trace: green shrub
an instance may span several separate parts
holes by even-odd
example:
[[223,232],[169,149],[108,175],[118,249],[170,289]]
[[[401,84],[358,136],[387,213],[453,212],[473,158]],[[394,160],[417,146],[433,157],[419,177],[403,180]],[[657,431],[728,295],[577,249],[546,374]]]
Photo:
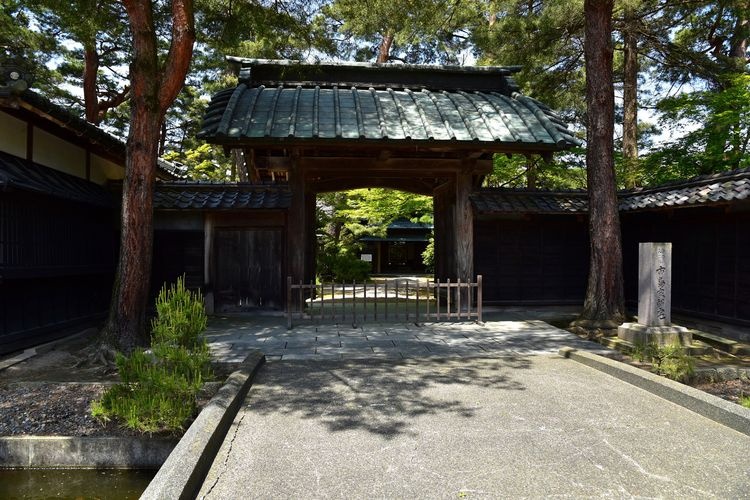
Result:
[[676,344],[654,347],[651,359],[656,373],[677,381],[684,382],[688,381],[694,372],[694,360],[685,350],[680,344]]
[[740,396],[739,401],[739,403],[743,406],[747,408],[750,408],[750,396]]
[[185,289],[183,278],[179,278],[176,284],[167,289],[165,284],[157,300],[157,316],[152,323],[152,346],[150,351],[136,350],[129,357],[118,353],[116,359],[121,383],[107,390],[100,400],[92,403],[92,415],[104,421],[115,418],[123,422],[126,427],[149,433],[162,431],[175,432],[184,428],[185,423],[196,414],[196,396],[204,381],[212,376],[210,368],[210,354],[203,334],[207,321],[201,295]]
[[658,374],[677,381],[683,382],[687,382],[694,372],[695,361],[679,343],[661,346],[651,343],[647,344],[643,343],[636,343],[630,352],[630,355],[634,360],[642,362],[650,362],[653,366],[653,370]]
[[368,280],[371,267],[371,263],[360,260],[358,257],[349,253],[341,253],[339,254],[320,254],[318,260],[318,274],[321,281],[326,282],[350,283],[354,281],[361,283]]

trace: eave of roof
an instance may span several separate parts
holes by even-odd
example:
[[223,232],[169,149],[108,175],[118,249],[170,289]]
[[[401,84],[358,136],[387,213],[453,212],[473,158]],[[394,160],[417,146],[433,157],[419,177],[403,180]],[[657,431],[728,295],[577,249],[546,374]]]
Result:
[[102,207],[112,208],[116,205],[115,200],[111,193],[103,187],[94,183],[27,160],[22,159],[4,152],[0,152],[0,186],[6,189],[17,189],[34,192],[60,198]]
[[[417,70],[457,75],[457,84],[468,76],[480,75],[485,82],[488,75],[495,84],[495,90],[477,90],[478,84],[433,89],[407,86],[377,88],[370,83],[350,82],[346,84],[302,81],[295,77],[270,88],[253,79],[252,67],[236,87],[219,92],[213,98],[205,114],[202,128],[198,136],[214,143],[228,145],[268,144],[274,142],[331,144],[342,141],[360,146],[375,145],[394,140],[406,147],[418,146],[433,147],[440,146],[482,148],[500,151],[515,149],[545,152],[565,149],[580,143],[567,128],[565,122],[544,104],[514,91],[515,86],[506,80],[510,72],[507,68],[471,69],[420,67],[402,67],[335,65],[341,70],[349,70],[355,75],[366,69],[372,76],[384,72],[389,79]],[[281,68],[297,67],[281,61]],[[287,74],[277,69],[282,76]]]
[[233,210],[256,209],[285,209],[289,207],[291,202],[291,194],[287,186],[281,185],[262,185],[243,183],[221,183],[193,181],[179,181],[175,182],[156,182],[154,196],[154,209],[159,210]]
[[[652,188],[639,188],[618,193],[619,211],[628,212],[674,208],[685,208],[708,205],[716,205],[746,201],[750,202],[750,168],[701,176],[683,181],[676,181]],[[471,194],[471,201],[478,214],[513,214],[524,213],[567,214],[586,213],[588,209],[588,197],[586,191],[555,192],[506,189],[483,189]]]

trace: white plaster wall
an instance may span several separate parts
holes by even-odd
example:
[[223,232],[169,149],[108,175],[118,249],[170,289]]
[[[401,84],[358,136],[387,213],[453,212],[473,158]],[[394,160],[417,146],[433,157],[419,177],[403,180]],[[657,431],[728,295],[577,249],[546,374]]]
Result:
[[124,178],[124,168],[115,163],[94,154],[91,154],[91,159],[90,180],[98,184],[103,184],[109,180],[119,180]]
[[26,158],[26,145],[27,123],[8,114],[0,111],[0,150],[22,158]]
[[35,127],[33,141],[33,161],[38,163],[82,178],[86,178],[86,153],[84,148],[79,147]]

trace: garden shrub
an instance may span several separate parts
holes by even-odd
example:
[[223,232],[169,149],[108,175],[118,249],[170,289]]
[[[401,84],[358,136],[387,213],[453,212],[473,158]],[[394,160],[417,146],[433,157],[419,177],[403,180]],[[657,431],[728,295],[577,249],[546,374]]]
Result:
[[655,344],[643,344],[641,343],[634,346],[630,354],[632,358],[638,361],[647,361],[651,363],[654,371],[658,374],[677,381],[683,382],[687,382],[694,373],[695,361],[679,343],[669,345],[659,346]]
[[126,427],[143,432],[178,432],[197,412],[196,397],[204,381],[211,378],[210,355],[203,333],[206,327],[207,319],[201,294],[185,289],[183,278],[178,278],[177,283],[167,288],[166,283],[159,294],[156,305],[157,315],[152,322],[151,351],[136,350],[129,357],[118,353],[116,359],[121,382],[106,391],[102,398],[92,404],[92,415],[102,420],[119,419]]
[[340,253],[338,254],[320,254],[318,260],[318,274],[321,281],[326,282],[349,283],[354,281],[361,283],[368,280],[371,267],[371,263],[360,260],[357,256],[349,253]]

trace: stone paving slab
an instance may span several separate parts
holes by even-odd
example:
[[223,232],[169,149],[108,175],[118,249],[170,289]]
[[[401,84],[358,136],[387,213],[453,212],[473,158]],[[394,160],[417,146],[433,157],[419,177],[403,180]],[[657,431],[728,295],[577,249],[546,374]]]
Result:
[[466,357],[509,354],[533,354],[554,353],[565,346],[597,352],[602,352],[601,346],[588,342],[539,320],[474,322],[456,322],[415,324],[411,323],[384,323],[364,324],[355,328],[348,324],[301,325],[287,331],[280,317],[234,317],[228,318],[212,318],[207,333],[212,355],[218,359],[236,358],[251,348],[257,348],[265,353],[269,361],[280,360],[284,361],[326,359],[361,359],[369,353],[374,358],[386,356],[392,359],[425,356]]

